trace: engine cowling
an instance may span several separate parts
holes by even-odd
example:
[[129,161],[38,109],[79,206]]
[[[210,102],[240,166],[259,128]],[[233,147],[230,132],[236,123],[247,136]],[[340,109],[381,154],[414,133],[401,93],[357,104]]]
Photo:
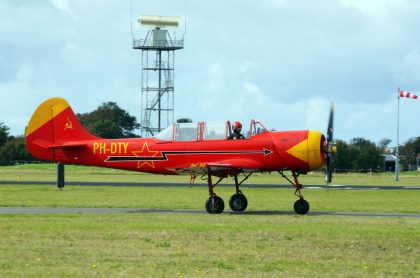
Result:
[[325,142],[325,137],[321,132],[313,130],[304,130],[300,131],[296,131],[276,132],[273,136],[274,143],[281,157],[285,169],[296,170],[302,172],[307,172],[317,170],[324,166],[325,160],[324,154]]

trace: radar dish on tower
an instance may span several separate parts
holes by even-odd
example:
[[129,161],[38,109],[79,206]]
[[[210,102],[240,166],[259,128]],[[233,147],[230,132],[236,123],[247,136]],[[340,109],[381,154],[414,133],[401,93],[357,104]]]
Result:
[[138,21],[141,25],[142,26],[146,26],[160,28],[170,27],[177,28],[179,24],[179,21],[177,17],[165,16],[141,16],[138,20]]

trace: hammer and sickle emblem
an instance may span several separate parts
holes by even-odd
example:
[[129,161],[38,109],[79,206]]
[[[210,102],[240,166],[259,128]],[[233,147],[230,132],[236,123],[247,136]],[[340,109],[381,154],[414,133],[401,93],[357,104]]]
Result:
[[71,129],[73,129],[71,120],[68,118],[67,117],[67,121],[66,121],[64,130]]

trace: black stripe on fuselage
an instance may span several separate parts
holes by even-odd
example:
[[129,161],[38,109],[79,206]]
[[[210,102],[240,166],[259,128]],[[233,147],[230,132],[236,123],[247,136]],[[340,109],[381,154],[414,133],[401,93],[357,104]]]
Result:
[[125,161],[161,161],[168,160],[168,155],[190,155],[213,154],[263,154],[264,156],[272,153],[272,151],[267,149],[261,150],[239,151],[161,151],[161,156],[108,156],[106,162]]

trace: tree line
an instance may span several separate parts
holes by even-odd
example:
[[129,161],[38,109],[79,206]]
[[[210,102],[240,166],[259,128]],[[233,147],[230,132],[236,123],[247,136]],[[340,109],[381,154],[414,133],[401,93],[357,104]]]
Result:
[[[114,102],[106,102],[101,105],[91,112],[79,114],[76,115],[83,126],[90,132],[98,137],[111,139],[118,138],[125,138],[140,137],[133,132],[140,127],[136,117],[132,116],[126,111],[122,109]],[[25,138],[23,135],[19,136],[9,136],[9,128],[4,123],[0,122],[0,165],[12,165],[18,163],[30,162],[38,160],[31,156],[26,147]]]
[[[384,152],[388,147],[392,139],[383,139],[377,144],[365,138],[354,138],[347,142],[342,140],[336,140],[338,152],[334,158],[334,164],[337,171],[384,171]],[[83,126],[90,132],[98,137],[111,139],[116,138],[124,138],[139,137],[135,132],[140,126],[135,116],[131,116],[128,112],[121,108],[114,102],[105,102],[92,112],[77,114],[77,116]],[[26,148],[25,140],[25,136],[9,136],[9,128],[4,123],[0,122],[0,165],[12,165],[18,162],[30,162],[36,160],[31,156]],[[400,148],[402,170],[407,170],[408,166],[416,163],[416,155],[420,153],[420,136],[409,139]]]
[[16,161],[20,161],[29,162],[35,160],[29,153],[26,147],[25,138],[23,135],[17,136],[10,136],[8,130],[9,132],[9,128],[4,123],[0,122],[0,165],[11,165],[16,163]]

